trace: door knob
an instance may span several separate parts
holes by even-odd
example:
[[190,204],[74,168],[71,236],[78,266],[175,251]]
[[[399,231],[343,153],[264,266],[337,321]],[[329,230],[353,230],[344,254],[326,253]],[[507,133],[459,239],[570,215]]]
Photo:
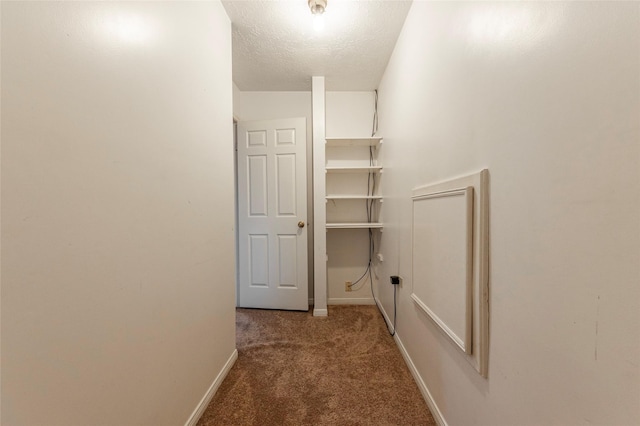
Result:
[[303,228],[305,225],[304,221],[299,221],[298,223],[298,227],[301,228]]

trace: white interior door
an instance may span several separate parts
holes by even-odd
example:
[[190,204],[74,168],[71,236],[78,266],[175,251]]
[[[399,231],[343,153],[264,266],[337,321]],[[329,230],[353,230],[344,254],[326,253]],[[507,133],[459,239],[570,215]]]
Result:
[[306,118],[293,118],[276,120],[239,122],[237,134],[238,146],[238,224],[239,268],[238,301],[240,307],[298,310],[308,310],[307,252],[306,137]]

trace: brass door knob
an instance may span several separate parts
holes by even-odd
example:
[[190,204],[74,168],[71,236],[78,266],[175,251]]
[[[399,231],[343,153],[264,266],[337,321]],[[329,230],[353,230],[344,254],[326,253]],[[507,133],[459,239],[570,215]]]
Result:
[[303,228],[305,225],[304,221],[299,221],[298,223],[298,227],[301,228]]

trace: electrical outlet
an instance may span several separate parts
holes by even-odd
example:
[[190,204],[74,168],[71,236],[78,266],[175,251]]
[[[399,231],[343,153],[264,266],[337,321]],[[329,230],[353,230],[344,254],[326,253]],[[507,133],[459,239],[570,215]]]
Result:
[[345,281],[345,292],[351,292],[352,290],[352,286],[351,288],[352,282],[350,281]]

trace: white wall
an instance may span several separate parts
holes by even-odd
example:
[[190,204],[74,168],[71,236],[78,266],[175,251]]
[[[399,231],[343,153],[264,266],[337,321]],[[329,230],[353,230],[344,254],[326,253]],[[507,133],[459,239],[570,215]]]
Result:
[[308,152],[311,152],[311,92],[270,92],[240,91],[234,83],[234,114],[239,121],[265,120],[285,118],[302,117],[307,118],[307,134]]
[[[392,316],[392,291],[386,277],[398,273],[405,278],[399,293],[398,334],[447,423],[452,425],[575,424],[637,424],[640,419],[640,263],[640,78],[640,12],[638,3],[580,2],[528,2],[502,3],[414,2],[380,86],[380,132],[385,138],[384,155],[385,223],[382,246],[386,259],[381,268],[381,294],[386,312]],[[409,298],[411,290],[411,188],[484,169],[490,169],[490,313],[490,360],[488,380],[482,379]]]
[[[351,292],[345,292],[345,281],[355,282],[364,272],[367,266],[369,241],[367,229],[332,229],[327,232],[327,278],[328,304],[374,304],[368,279],[364,279],[361,285],[354,285]],[[326,137],[371,137],[374,106],[374,92],[326,92]],[[358,217],[360,221],[366,221],[365,201],[340,201],[327,207],[328,220],[342,218],[347,222],[354,221],[351,217]],[[327,192],[331,192],[333,186],[349,187],[348,193],[367,194],[367,175],[343,174],[328,177]],[[327,162],[338,161],[360,161],[364,165],[369,163],[369,148],[329,148],[327,154]],[[375,238],[379,237],[379,231],[374,231]]]
[[233,95],[234,99],[234,115],[238,121],[247,121],[302,117],[306,117],[307,149],[307,221],[310,225],[307,230],[308,242],[308,289],[309,299],[313,299],[313,267],[314,263],[313,254],[313,206],[312,157],[312,128],[311,105],[311,92],[268,92],[240,91],[234,83]]
[[347,91],[336,92],[328,91],[326,94],[326,131],[327,137],[371,137],[374,108],[374,92],[345,92]]
[[2,415],[2,425],[183,425],[235,350],[233,217],[231,37],[230,22],[219,2],[3,2],[2,7]]
[[311,92],[268,92],[240,91],[234,83],[234,114],[239,121],[265,120],[285,118],[302,117],[307,118],[307,137],[309,146],[308,151],[311,151]]

